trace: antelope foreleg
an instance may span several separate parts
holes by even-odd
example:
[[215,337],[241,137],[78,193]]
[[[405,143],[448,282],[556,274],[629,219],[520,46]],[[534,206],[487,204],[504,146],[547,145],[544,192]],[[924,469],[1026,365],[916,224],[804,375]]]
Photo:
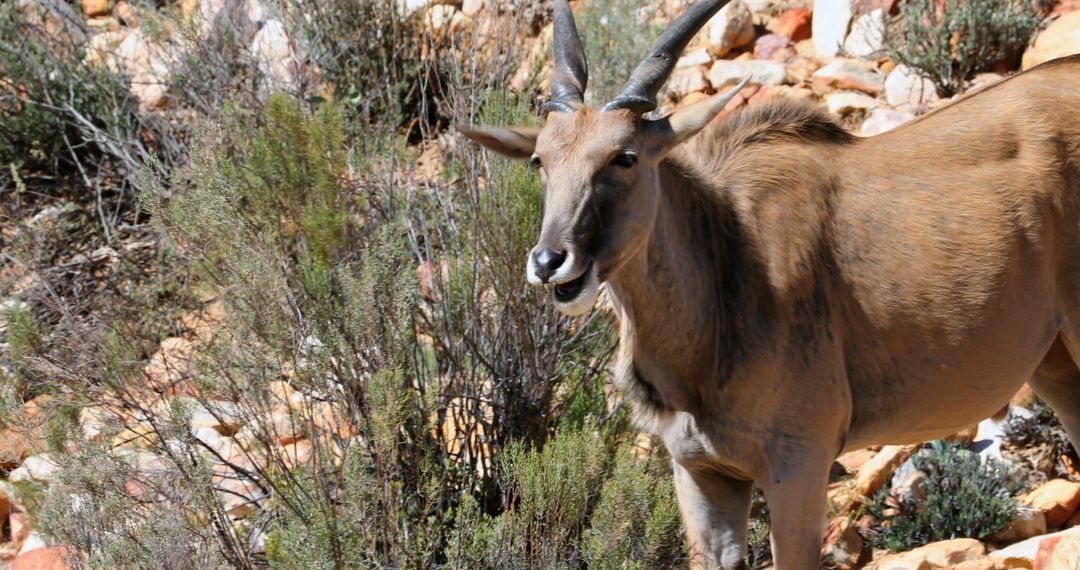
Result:
[[828,476],[830,461],[827,454],[821,453],[821,460],[808,459],[786,468],[767,482],[760,480],[770,509],[772,553],[775,566],[778,570],[809,570],[821,568],[821,550],[825,525]]
[[677,494],[687,536],[690,556],[690,569],[745,569],[746,535],[753,483],[714,475],[692,472],[675,462],[673,468]]

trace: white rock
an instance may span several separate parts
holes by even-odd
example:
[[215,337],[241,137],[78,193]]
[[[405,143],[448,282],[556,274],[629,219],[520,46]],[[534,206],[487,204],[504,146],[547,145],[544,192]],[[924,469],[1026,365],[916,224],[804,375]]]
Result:
[[893,106],[910,105],[915,108],[921,107],[939,98],[933,81],[924,77],[905,65],[899,65],[887,76],[884,85],[885,96],[888,104]]
[[849,55],[864,58],[870,57],[883,50],[884,44],[884,33],[886,18],[884,10],[879,8],[856,18],[852,26],[851,31],[844,43],[844,52]]
[[761,60],[746,60],[742,61],[730,60],[718,60],[713,64],[709,74],[709,79],[712,87],[718,91],[736,84],[746,77],[751,76],[750,83],[758,85],[781,85],[786,77],[786,66],[780,62]]
[[880,107],[881,103],[876,99],[860,92],[848,91],[841,91],[828,94],[825,98],[826,106],[831,113],[838,115],[844,115],[857,110],[865,110]]
[[143,109],[159,107],[165,102],[165,97],[171,81],[172,67],[178,60],[179,56],[176,49],[171,49],[159,43],[150,41],[142,28],[138,28],[127,35],[115,50],[114,58],[105,62],[115,69],[131,77],[131,91]]
[[413,13],[434,3],[432,0],[395,0],[399,11],[403,15],[408,15]]
[[21,466],[9,473],[8,478],[11,482],[28,481],[34,481],[47,484],[53,480],[59,465],[58,461],[53,457],[51,453],[43,453],[37,455],[31,456],[26,459]]
[[742,0],[733,0],[710,19],[706,25],[709,41],[709,50],[715,57],[721,57],[733,49],[750,43],[754,40],[753,15]]
[[886,132],[895,128],[913,119],[915,117],[911,114],[883,108],[871,110],[868,118],[864,122],[861,127],[859,135],[865,137],[872,136]]
[[700,48],[684,53],[684,55],[677,60],[676,69],[710,64],[713,59],[709,53],[707,48]]
[[252,42],[250,50],[256,60],[258,69],[262,75],[262,86],[265,91],[282,90],[291,90],[296,84],[297,77],[295,72],[297,60],[291,39],[285,30],[284,26],[279,20],[268,20],[256,34]]
[[1066,13],[1051,23],[1037,35],[1033,44],[1025,53],[1022,60],[1022,68],[1025,70],[1049,60],[1060,57],[1080,53],[1080,10]]
[[847,59],[836,59],[813,73],[813,82],[821,88],[852,89],[875,95],[882,91],[884,82],[884,75],[875,69],[869,69],[859,61]]
[[39,548],[44,548],[49,547],[47,543],[37,531],[31,531],[29,535],[24,542],[19,551],[20,555]]
[[709,86],[704,70],[700,67],[678,69],[673,72],[666,84],[666,89],[677,96],[681,97],[693,92],[706,90]]
[[836,56],[840,51],[848,32],[848,27],[852,17],[852,9],[851,0],[814,0],[812,23],[812,38],[814,47],[819,57],[829,57]]
[[484,9],[485,4],[485,0],[463,0],[461,11],[468,16],[474,16]]

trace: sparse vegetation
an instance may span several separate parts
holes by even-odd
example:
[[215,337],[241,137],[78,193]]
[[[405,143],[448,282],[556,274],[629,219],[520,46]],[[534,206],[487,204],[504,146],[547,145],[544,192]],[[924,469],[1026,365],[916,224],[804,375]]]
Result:
[[1034,3],[1028,0],[966,0],[954,2],[938,2],[934,0],[911,0],[901,5],[899,21],[887,27],[885,37],[889,56],[895,61],[918,71],[933,81],[942,95],[951,96],[961,91],[973,74],[994,69],[998,65],[1017,59],[1041,21]]

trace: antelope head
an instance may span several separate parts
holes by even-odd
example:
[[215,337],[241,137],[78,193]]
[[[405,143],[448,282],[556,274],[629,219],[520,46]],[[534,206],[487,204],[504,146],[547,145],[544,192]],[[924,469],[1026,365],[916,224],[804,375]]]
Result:
[[729,0],[700,0],[673,22],[634,71],[617,97],[596,110],[582,103],[588,77],[585,54],[567,0],[556,0],[553,25],[555,66],[550,82],[551,97],[541,108],[546,122],[541,129],[525,127],[461,129],[462,133],[486,147],[507,156],[527,160],[540,172],[543,187],[544,209],[541,234],[527,261],[527,279],[535,285],[552,284],[558,309],[568,315],[588,312],[597,298],[599,286],[647,244],[653,228],[660,196],[659,163],[672,149],[704,128],[741,89],[749,78],[727,92],[679,110],[661,119],[646,119],[643,115],[657,108],[656,96],[691,37]]

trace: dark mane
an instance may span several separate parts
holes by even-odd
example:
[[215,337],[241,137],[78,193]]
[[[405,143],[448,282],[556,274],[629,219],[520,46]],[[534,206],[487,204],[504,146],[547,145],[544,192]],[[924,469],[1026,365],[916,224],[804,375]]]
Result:
[[730,113],[717,121],[703,133],[703,138],[712,139],[729,147],[737,147],[766,142],[817,142],[837,144],[846,144],[856,139],[853,135],[837,123],[822,109],[807,102],[797,101],[781,97]]

